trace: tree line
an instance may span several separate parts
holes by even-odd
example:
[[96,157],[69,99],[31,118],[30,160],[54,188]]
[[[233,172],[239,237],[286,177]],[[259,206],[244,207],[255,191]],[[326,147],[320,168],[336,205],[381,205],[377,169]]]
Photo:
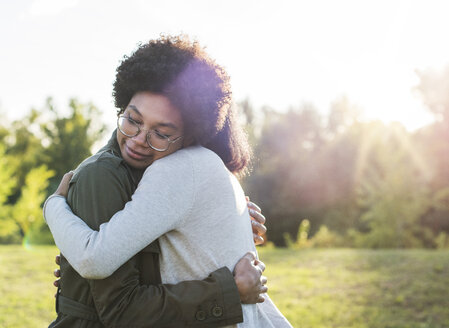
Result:
[[306,104],[283,113],[265,108],[262,116],[257,119],[256,112],[247,100],[240,104],[254,149],[255,161],[252,174],[244,181],[245,190],[263,209],[268,219],[268,239],[278,245],[367,247],[372,248],[449,247],[449,67],[440,72],[430,70],[418,72],[420,82],[416,89],[430,112],[434,114],[435,119],[433,123],[413,132],[409,132],[399,123],[386,124],[379,121],[364,122],[360,118],[358,109],[346,98],[342,98],[332,104],[328,115],[323,115],[312,105]]
[[[441,71],[418,71],[419,84],[416,88],[429,111],[434,114],[434,122],[411,133],[399,123],[386,124],[379,121],[362,121],[359,109],[344,97],[334,102],[327,114],[323,114],[310,103],[283,112],[269,108],[255,109],[247,99],[237,104],[253,148],[254,158],[251,174],[242,181],[245,191],[262,209],[267,219],[268,241],[278,246],[317,247],[343,246],[347,247],[392,248],[419,247],[438,248],[449,247],[449,67]],[[74,168],[89,155],[94,144],[105,137],[106,127],[101,121],[99,110],[92,103],[81,103],[74,99],[69,101],[67,115],[61,115],[49,97],[44,106],[38,110],[33,108],[24,118],[9,123],[3,116],[0,125],[0,243],[52,243],[52,238],[42,218],[42,204],[46,197],[55,190],[63,174]]]

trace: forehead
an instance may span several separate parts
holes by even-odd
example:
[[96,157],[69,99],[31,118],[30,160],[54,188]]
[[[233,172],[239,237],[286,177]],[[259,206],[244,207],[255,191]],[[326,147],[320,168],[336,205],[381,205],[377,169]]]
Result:
[[148,92],[137,92],[131,99],[126,109],[127,112],[135,113],[143,122],[146,125],[152,126],[155,125],[171,125],[177,128],[183,128],[183,123],[180,111],[172,104],[168,98],[162,95]]

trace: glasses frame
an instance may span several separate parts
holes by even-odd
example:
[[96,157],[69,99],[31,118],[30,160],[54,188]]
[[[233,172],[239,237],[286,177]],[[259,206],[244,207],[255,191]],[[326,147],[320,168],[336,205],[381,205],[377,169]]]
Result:
[[[148,130],[141,128],[139,124],[129,117],[128,117],[123,114],[117,117],[117,127],[120,132],[127,137],[133,138],[139,135],[141,131],[143,131],[147,132],[145,138],[146,142],[150,148],[151,148],[156,151],[161,152],[167,151],[170,147],[171,144],[176,142],[182,138],[183,138],[183,136],[179,136],[172,140],[168,137],[164,137],[164,139],[168,141],[167,147],[163,149],[154,147],[150,142],[151,136],[153,133],[157,133],[153,130]],[[125,119],[138,128],[137,132],[133,135],[130,135],[126,133],[120,128],[120,124],[119,123],[120,119]]]

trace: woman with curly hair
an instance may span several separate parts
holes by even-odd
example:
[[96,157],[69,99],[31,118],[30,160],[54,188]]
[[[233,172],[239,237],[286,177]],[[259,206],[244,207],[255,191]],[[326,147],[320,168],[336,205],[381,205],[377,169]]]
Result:
[[[60,250],[80,275],[87,278],[96,279],[108,277],[133,256],[158,239],[161,248],[160,269],[163,284],[175,284],[181,281],[205,278],[210,272],[224,266],[233,271],[235,265],[248,251],[255,252],[247,204],[243,191],[236,177],[246,173],[250,160],[250,151],[245,135],[237,122],[233,106],[228,76],[222,68],[209,58],[200,46],[184,37],[164,37],[141,46],[118,67],[114,90],[115,104],[118,109],[117,142],[122,158],[135,169],[146,169],[131,201],[96,231],[73,213],[63,197],[49,197],[44,208],[45,217]],[[261,304],[243,304],[243,327],[281,327],[290,325],[266,295]],[[196,320],[206,324],[209,318],[222,316],[222,309],[218,304],[219,300],[214,300],[213,304],[196,312]],[[69,200],[77,182],[76,171],[68,195]],[[65,195],[69,186],[62,184],[57,193]],[[235,322],[222,322],[223,326]],[[262,287],[261,292],[265,292],[267,287]],[[172,326],[185,326],[179,323]]]

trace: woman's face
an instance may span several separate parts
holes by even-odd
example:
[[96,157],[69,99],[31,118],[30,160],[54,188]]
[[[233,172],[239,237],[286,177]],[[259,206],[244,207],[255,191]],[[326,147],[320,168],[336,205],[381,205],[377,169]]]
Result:
[[135,122],[140,128],[140,133],[132,138],[125,135],[118,129],[117,134],[117,139],[123,159],[131,166],[138,169],[144,169],[150,165],[156,160],[168,155],[183,147],[183,138],[180,138],[176,141],[170,144],[168,149],[164,151],[158,151],[151,148],[147,141],[147,135],[150,130],[151,136],[149,140],[157,142],[156,138],[160,138],[168,137],[170,141],[182,136],[184,132],[183,127],[183,121],[180,113],[178,109],[172,105],[168,98],[162,95],[146,92],[137,92],[131,99],[123,115],[127,118]]

